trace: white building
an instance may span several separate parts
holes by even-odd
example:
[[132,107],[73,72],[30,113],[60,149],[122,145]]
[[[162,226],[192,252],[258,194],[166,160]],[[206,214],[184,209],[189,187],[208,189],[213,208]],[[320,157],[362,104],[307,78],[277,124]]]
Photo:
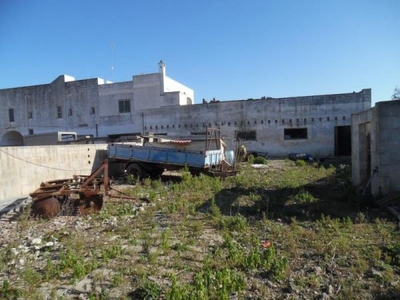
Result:
[[49,84],[0,90],[0,102],[5,109],[0,111],[0,145],[4,146],[17,145],[23,145],[23,135],[57,131],[75,131],[82,135],[105,136],[116,133],[124,133],[137,131],[141,132],[142,120],[138,111],[169,106],[181,106],[193,104],[194,94],[193,90],[166,76],[165,64],[160,60],[158,73],[133,76],[132,81],[114,83],[106,82],[102,79],[98,78],[83,80],[75,80],[72,76],[62,75]]
[[107,83],[100,79],[76,80],[68,76],[61,76],[49,84],[0,90],[0,102],[4,108],[0,113],[0,137],[1,145],[23,145],[23,135],[52,131],[76,131],[80,135],[90,135],[101,137],[113,134],[144,133],[150,132],[172,136],[181,136],[204,133],[207,126],[220,128],[231,147],[238,138],[244,143],[250,152],[260,152],[267,153],[271,156],[285,156],[291,152],[306,152],[316,156],[351,156],[351,115],[369,109],[371,105],[371,89],[351,93],[283,98],[268,98],[228,101],[212,101],[194,104],[194,91],[166,76],[164,62],[159,62],[159,73],[133,76],[132,81],[116,83]]

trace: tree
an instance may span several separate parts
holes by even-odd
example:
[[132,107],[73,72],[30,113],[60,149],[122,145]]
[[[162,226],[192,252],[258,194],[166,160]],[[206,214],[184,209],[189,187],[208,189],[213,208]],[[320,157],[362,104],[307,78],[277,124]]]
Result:
[[400,89],[397,85],[396,88],[395,88],[392,96],[392,100],[400,100]]

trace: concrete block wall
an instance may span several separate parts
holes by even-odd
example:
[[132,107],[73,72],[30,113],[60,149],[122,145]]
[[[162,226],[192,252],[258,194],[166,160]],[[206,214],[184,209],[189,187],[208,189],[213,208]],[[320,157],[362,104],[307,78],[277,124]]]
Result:
[[31,192],[37,189],[41,182],[58,179],[72,178],[74,174],[85,175],[89,175],[100,166],[106,157],[107,144],[92,144],[90,145],[69,145],[17,147],[0,147],[0,200],[27,196]]
[[[352,177],[353,185],[357,186],[371,179],[371,193],[375,195],[383,194],[384,195],[400,190],[400,133],[400,101],[387,101],[385,102],[378,102],[375,107],[366,111],[356,114],[352,116]],[[379,172],[373,175],[374,168]]]
[[378,166],[378,173],[372,182],[372,188],[375,193],[379,193],[380,192],[384,194],[400,190],[400,107],[400,101],[378,102],[375,107],[376,109],[376,123],[371,126],[371,129],[376,131],[375,154],[372,158],[372,162],[373,166]]

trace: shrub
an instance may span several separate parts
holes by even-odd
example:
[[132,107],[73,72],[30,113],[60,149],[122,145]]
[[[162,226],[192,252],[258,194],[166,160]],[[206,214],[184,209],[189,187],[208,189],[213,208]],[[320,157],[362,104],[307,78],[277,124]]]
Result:
[[248,157],[248,162],[252,164],[253,163],[255,158],[253,154],[250,154]]
[[296,160],[295,163],[296,166],[302,167],[306,165],[306,162],[303,160]]
[[261,156],[257,156],[259,157],[254,158],[254,164],[267,164],[267,159]]

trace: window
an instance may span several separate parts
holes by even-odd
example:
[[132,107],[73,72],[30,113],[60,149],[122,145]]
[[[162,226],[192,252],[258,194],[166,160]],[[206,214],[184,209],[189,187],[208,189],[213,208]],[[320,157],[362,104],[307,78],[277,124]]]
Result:
[[28,119],[32,119],[33,117],[33,116],[32,112],[28,112]]
[[256,140],[256,131],[254,130],[250,131],[236,131],[236,139],[239,140]]
[[95,114],[95,107],[91,107],[91,112],[90,112],[92,115]]
[[34,133],[34,129],[29,129],[29,135],[35,134]]
[[9,109],[9,122],[15,122],[14,113],[14,109]]
[[119,100],[119,113],[130,113],[131,111],[130,104],[130,100],[128,99],[122,99],[124,100]]
[[57,106],[57,118],[62,118],[63,116],[62,111],[62,107],[61,106]]
[[300,139],[307,139],[308,137],[308,133],[307,128],[286,128],[288,129],[284,129],[284,138],[285,140]]
[[73,114],[72,109],[69,109],[68,114],[68,116],[72,116]]

